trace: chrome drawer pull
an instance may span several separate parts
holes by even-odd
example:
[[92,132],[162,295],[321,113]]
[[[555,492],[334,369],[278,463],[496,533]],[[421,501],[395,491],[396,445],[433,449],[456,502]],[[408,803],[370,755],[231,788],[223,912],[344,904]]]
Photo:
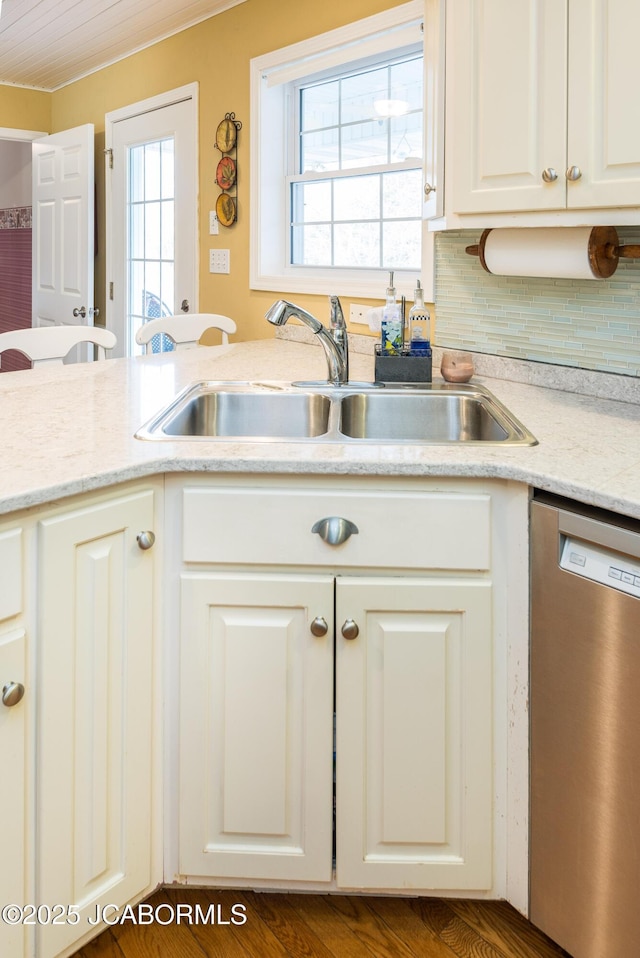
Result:
[[312,528],[312,533],[316,533],[328,544],[333,546],[342,544],[353,534],[358,534],[358,527],[350,521],[341,517],[333,516],[323,518],[315,523]]

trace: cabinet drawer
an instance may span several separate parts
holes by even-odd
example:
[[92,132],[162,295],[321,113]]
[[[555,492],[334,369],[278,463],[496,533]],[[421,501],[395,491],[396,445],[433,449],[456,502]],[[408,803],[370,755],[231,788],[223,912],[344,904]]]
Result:
[[[188,487],[183,492],[184,525],[183,534],[183,558],[185,562],[208,563],[251,563],[277,565],[343,566],[393,568],[421,568],[485,570],[490,567],[491,498],[488,494],[467,494],[440,492],[327,492],[316,489],[277,490]],[[359,529],[340,545],[330,545],[311,529],[318,521],[334,515],[348,520]]]
[[18,615],[22,610],[22,529],[12,529],[0,534],[0,621]]

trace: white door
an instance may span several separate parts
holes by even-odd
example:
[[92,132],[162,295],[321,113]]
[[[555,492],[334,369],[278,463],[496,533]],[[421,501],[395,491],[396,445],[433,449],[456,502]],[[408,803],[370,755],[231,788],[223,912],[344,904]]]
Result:
[[33,283],[32,326],[93,324],[94,304],[94,130],[92,123],[34,140],[32,145],[33,227]]
[[146,319],[197,310],[197,209],[198,187],[197,156],[197,107],[194,90],[187,88],[188,93],[173,91],[181,99],[164,105],[156,103],[157,98],[108,115],[106,125],[108,154],[107,325],[117,336],[119,342],[112,355],[134,355],[143,352],[135,343],[135,332]]

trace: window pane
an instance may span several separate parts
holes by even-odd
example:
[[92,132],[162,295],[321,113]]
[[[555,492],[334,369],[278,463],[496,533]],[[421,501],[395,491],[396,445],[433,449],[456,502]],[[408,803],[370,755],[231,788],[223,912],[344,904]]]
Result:
[[137,203],[130,206],[129,239],[130,250],[129,255],[134,258],[144,258],[144,204]]
[[404,217],[421,217],[422,193],[422,174],[420,170],[407,170],[383,174],[383,215],[384,219]]
[[150,259],[160,259],[160,202],[150,202],[145,204],[145,258]]
[[293,249],[292,262],[298,265],[323,266],[332,266],[331,253],[331,225],[312,224],[303,226],[294,226],[292,230],[292,243]]
[[423,110],[423,61],[421,57],[390,66],[390,98],[407,102],[409,110]]
[[334,229],[334,242],[335,246],[334,265],[340,267],[378,268],[380,264],[380,229],[378,223],[353,223],[336,225]]
[[174,200],[166,200],[161,203],[161,258],[165,260],[174,260]]
[[148,200],[160,199],[160,142],[145,144],[145,166],[144,170],[145,178],[145,199]]
[[301,159],[300,172],[321,172],[339,169],[339,133],[337,128],[320,132],[301,135],[300,139]]
[[372,118],[377,114],[373,105],[375,100],[388,98],[389,71],[387,67],[344,78],[341,86],[342,102],[341,122],[345,123]]
[[327,222],[331,220],[331,181],[326,181],[307,183],[292,183],[292,198],[293,222],[312,222],[322,221]]
[[172,315],[174,311],[174,304],[175,300],[174,291],[174,264],[172,263],[163,263],[161,266],[161,287],[160,291],[161,307],[161,315]]
[[144,297],[145,301],[145,315],[153,319],[162,314],[160,306],[161,302],[160,273],[160,264],[156,262],[151,262],[147,261],[145,264]]
[[301,89],[301,110],[300,127],[301,131],[314,130],[331,126],[336,126],[339,122],[339,81],[335,81]]
[[394,269],[420,269],[421,263],[421,222],[414,220],[387,223],[383,225],[383,263],[385,268]]
[[144,146],[130,147],[129,156],[129,195],[131,202],[136,202],[144,199]]
[[342,128],[342,144],[341,169],[351,169],[357,167],[386,164],[388,160],[388,133],[386,120],[377,120]]
[[422,158],[423,148],[422,125],[422,114],[411,114],[397,118],[389,120],[391,129],[390,136],[391,140],[390,145],[391,154],[390,163],[401,162],[409,158]]
[[163,199],[173,199],[175,195],[174,160],[174,140],[173,138],[162,141],[161,152],[161,194]]
[[374,219],[379,220],[380,214],[380,175],[343,178],[336,180],[334,186],[334,220],[352,220]]

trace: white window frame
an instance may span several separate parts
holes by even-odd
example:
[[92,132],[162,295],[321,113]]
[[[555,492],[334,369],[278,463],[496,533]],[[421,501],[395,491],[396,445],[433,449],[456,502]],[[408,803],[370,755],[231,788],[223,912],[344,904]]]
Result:
[[[250,65],[251,100],[250,187],[250,288],[260,290],[297,292],[317,294],[338,292],[343,295],[379,298],[388,284],[388,271],[379,269],[356,269],[291,266],[288,262],[288,185],[287,128],[291,107],[288,101],[288,84],[301,78],[385,52],[391,52],[422,42],[423,0],[411,0],[403,5],[251,60]],[[421,271],[397,271],[396,284],[399,294],[411,295]]]

